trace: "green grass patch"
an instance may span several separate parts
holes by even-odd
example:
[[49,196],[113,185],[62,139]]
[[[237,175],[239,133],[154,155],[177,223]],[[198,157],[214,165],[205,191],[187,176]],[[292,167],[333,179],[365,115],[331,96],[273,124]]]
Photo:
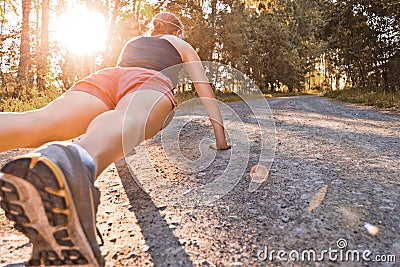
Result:
[[38,109],[43,107],[61,95],[61,93],[56,89],[48,89],[40,93],[39,91],[33,90],[28,93],[23,93],[19,98],[7,97],[0,99],[0,112],[25,112],[31,110]]
[[377,107],[384,108],[400,109],[400,91],[391,92],[387,92],[383,91],[377,92],[373,90],[364,88],[359,88],[355,89],[351,89],[332,91],[328,91],[324,96],[346,102],[355,103],[359,103]]
[[287,92],[283,92],[277,91],[279,92],[272,92],[264,95],[267,97],[275,98],[280,97],[286,97],[297,96],[312,95],[316,95],[321,94],[321,91],[315,90],[306,90],[308,91],[303,91]]
[[[220,101],[225,103],[230,102],[237,102],[242,100],[241,97],[234,93],[218,93],[218,91],[215,95],[216,99]],[[175,97],[177,101],[179,104],[183,103],[187,101],[198,97],[197,93],[194,91],[188,91],[186,92],[179,92],[175,94]]]

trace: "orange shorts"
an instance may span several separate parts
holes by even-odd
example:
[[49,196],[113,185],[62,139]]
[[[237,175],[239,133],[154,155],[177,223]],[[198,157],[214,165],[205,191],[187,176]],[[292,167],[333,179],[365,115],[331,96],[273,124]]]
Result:
[[169,78],[157,71],[136,67],[115,67],[101,70],[86,77],[74,84],[70,90],[71,91],[80,91],[89,93],[97,97],[105,103],[110,109],[114,109],[121,98],[130,93],[140,90],[156,90],[161,92],[168,96],[175,108],[177,104],[173,94],[173,85]]

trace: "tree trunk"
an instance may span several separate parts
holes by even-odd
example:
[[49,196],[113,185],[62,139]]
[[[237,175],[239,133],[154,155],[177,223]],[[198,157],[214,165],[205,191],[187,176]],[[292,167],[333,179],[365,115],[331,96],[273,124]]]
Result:
[[38,56],[38,60],[37,64],[38,68],[37,78],[38,86],[39,90],[43,91],[46,87],[46,83],[45,76],[48,69],[49,44],[49,8],[50,0],[42,0],[41,8],[42,10],[41,27],[40,46]]
[[382,86],[384,91],[391,91],[389,86],[388,79],[388,75],[386,67],[383,66],[382,69],[382,76],[383,84]]
[[22,24],[21,31],[20,54],[20,58],[18,68],[18,73],[17,77],[18,79],[19,85],[16,89],[13,96],[16,97],[22,93],[23,87],[28,85],[29,79],[29,68],[31,64],[32,58],[31,60],[30,41],[29,16],[31,9],[31,0],[22,0]]
[[109,27],[109,34],[107,47],[111,52],[104,62],[104,67],[106,66],[115,65],[119,55],[119,48],[117,39],[118,37],[116,33],[117,32],[116,27],[117,29],[117,17],[119,13],[121,5],[121,1],[119,0],[115,0],[114,2],[114,6],[112,10]]

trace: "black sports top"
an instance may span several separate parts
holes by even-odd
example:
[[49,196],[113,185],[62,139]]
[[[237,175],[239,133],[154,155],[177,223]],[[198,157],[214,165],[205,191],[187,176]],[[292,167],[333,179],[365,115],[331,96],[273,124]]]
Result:
[[118,60],[117,66],[122,67],[139,67],[159,71],[171,79],[174,86],[177,86],[178,75],[182,68],[179,64],[183,63],[182,59],[178,51],[168,40],[159,37],[162,36],[156,36],[152,37],[141,37],[137,39],[133,39],[126,44]]

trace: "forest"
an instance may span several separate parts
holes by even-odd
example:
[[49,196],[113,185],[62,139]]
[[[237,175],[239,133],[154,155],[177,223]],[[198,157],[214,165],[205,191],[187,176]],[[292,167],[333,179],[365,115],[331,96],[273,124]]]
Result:
[[[18,111],[41,106],[67,90],[74,82],[99,69],[114,66],[124,43],[134,36],[146,34],[149,23],[154,15],[160,11],[169,11],[179,15],[185,26],[185,39],[197,50],[202,60],[219,63],[231,66],[250,77],[264,93],[279,91],[298,92],[309,90],[326,91],[354,88],[362,91],[395,93],[400,90],[400,2],[393,0],[370,1],[364,0],[270,0],[266,1],[236,0],[180,0],[174,1],[138,0],[0,0],[0,32],[1,36],[0,53],[0,111]],[[97,48],[87,45],[96,35],[104,35],[104,44]],[[68,17],[63,15],[79,7],[82,12]],[[96,29],[101,21],[105,22],[101,29]],[[72,40],[78,49],[71,49]],[[104,19],[97,22],[98,14]]]

